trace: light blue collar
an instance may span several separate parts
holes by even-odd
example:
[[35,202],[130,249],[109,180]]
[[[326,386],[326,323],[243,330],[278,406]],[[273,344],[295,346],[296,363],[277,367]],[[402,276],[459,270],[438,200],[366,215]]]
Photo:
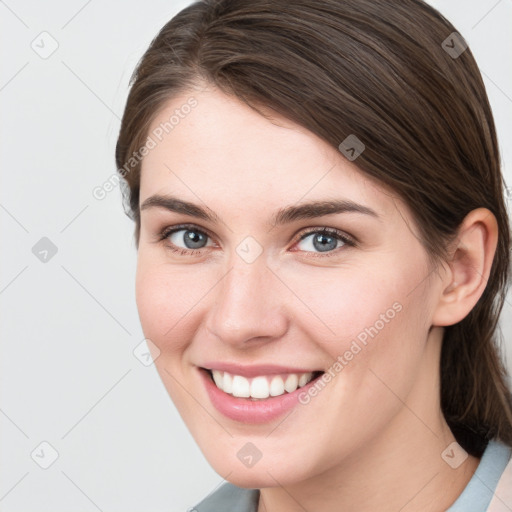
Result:
[[512,449],[506,445],[498,441],[490,441],[484,452],[479,464],[474,474],[462,493],[456,501],[446,512],[482,512],[486,511],[493,496],[498,482],[505,468],[511,457]]

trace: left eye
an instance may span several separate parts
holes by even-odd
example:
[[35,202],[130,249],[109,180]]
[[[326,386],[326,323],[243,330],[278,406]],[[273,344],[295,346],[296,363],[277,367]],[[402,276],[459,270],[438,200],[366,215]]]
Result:
[[[332,251],[346,244],[347,240],[337,233],[332,233],[321,231],[314,232],[311,232],[301,237],[301,239],[297,244],[300,250],[311,252],[327,252]],[[303,247],[300,247],[301,243]]]

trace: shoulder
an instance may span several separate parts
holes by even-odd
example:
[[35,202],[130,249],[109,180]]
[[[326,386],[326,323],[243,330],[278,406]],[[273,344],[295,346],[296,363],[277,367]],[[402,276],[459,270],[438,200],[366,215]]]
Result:
[[217,490],[205,498],[189,511],[192,512],[256,512],[257,510],[259,495],[259,489],[245,489],[237,487],[230,483],[225,483]]
[[502,450],[505,455],[508,451],[508,461],[503,471],[499,477],[492,499],[489,505],[488,512],[507,512],[512,510],[512,452],[511,448],[503,446]]
[[488,445],[473,476],[465,489],[453,505],[446,512],[510,512],[512,503],[507,495],[512,488],[512,464],[511,460],[512,450],[508,445],[496,440],[491,440]]

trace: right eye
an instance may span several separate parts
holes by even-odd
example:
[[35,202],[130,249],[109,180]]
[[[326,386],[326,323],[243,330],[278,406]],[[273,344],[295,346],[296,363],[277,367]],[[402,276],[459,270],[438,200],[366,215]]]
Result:
[[[176,226],[174,227],[168,227],[163,230],[160,236],[160,240],[165,242],[168,248],[181,254],[191,254],[204,248],[208,247],[209,235],[193,226]],[[210,246],[214,244],[211,242]]]

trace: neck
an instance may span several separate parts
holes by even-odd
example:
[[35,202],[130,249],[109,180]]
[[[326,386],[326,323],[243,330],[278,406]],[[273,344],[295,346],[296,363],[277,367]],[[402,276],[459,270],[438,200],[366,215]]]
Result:
[[258,512],[302,512],[309,509],[318,512],[331,512],[345,510],[392,512],[441,512],[449,508],[461,493],[471,478],[479,462],[477,458],[469,456],[457,468],[452,468],[445,459],[455,464],[457,456],[463,451],[455,445],[455,451],[446,448],[456,441],[441,412],[439,386],[439,362],[442,334],[433,330],[425,352],[425,363],[421,368],[416,385],[405,399],[400,399],[404,406],[384,431],[332,468],[305,481],[286,487],[261,488]]

